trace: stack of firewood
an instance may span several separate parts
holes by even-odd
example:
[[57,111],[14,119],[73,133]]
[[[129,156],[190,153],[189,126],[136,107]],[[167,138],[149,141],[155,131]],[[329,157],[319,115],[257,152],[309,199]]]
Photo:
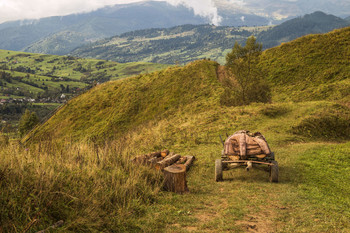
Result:
[[162,150],[164,151],[154,152],[149,154],[143,155],[138,156],[132,159],[132,162],[142,164],[146,164],[153,167],[158,170],[162,171],[164,175],[164,188],[169,191],[180,193],[188,192],[186,177],[186,173],[191,166],[195,158],[194,156],[182,156],[169,151],[170,150]]

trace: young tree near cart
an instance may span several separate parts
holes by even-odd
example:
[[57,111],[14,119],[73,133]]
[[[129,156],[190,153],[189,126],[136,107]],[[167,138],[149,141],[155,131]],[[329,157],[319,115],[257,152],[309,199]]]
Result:
[[236,42],[231,51],[226,56],[226,68],[228,72],[230,80],[234,84],[233,87],[235,105],[246,105],[253,102],[269,102],[271,98],[271,92],[268,84],[262,71],[258,66],[259,60],[262,53],[262,44],[257,42],[255,37],[253,35],[247,39],[246,44],[244,47],[240,45]]

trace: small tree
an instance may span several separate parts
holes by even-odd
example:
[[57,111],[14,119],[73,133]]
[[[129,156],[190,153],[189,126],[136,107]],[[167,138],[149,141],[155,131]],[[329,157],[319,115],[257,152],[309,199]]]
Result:
[[18,127],[21,138],[23,136],[36,126],[39,122],[39,119],[35,112],[30,112],[27,108],[25,112],[22,116],[19,122],[19,127]]
[[255,37],[252,36],[247,39],[245,47],[243,47],[236,42],[231,52],[226,55],[226,66],[229,76],[234,87],[233,88],[235,105],[244,105],[248,104],[252,102],[269,102],[271,98],[271,92],[269,87],[267,83],[264,78],[264,75],[261,69],[259,69],[258,64],[260,56],[262,53],[262,44],[257,42]]

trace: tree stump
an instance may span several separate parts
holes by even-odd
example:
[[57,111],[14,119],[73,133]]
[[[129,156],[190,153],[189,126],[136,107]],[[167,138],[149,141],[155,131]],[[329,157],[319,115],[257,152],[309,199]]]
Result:
[[164,177],[164,188],[168,191],[179,193],[183,193],[188,192],[188,190],[186,178],[186,166],[182,164],[174,164],[172,165],[167,167],[163,169]]

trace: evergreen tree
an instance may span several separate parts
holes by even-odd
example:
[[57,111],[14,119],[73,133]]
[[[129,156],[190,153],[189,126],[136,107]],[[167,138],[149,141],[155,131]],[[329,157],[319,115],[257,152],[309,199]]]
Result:
[[36,126],[39,122],[39,119],[35,112],[30,112],[27,108],[25,112],[22,116],[19,122],[19,127],[18,127],[21,138],[23,136]]
[[234,46],[231,51],[226,56],[226,67],[230,77],[232,83],[234,83],[233,88],[235,105],[244,105],[248,104],[252,102],[269,102],[271,98],[271,91],[264,78],[264,75],[261,69],[259,69],[258,64],[260,56],[262,53],[262,44],[256,42],[256,37],[252,36],[247,39],[245,47],[242,46],[236,41]]

